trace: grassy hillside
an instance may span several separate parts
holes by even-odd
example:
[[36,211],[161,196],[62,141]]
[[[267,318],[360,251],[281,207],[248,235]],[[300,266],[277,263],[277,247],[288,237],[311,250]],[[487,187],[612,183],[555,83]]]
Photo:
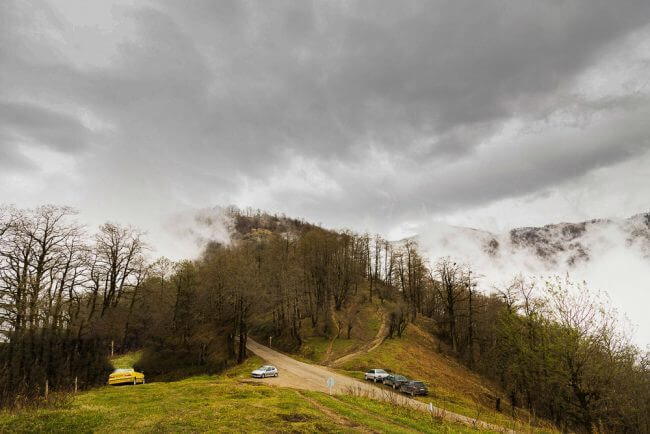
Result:
[[[196,432],[201,431],[224,432],[389,432],[399,433],[420,432],[476,432],[469,428],[440,422],[423,413],[359,397],[337,397],[315,392],[305,392],[273,387],[248,379],[249,371],[263,362],[257,358],[251,358],[243,365],[232,369],[219,376],[199,376],[176,382],[147,384],[139,386],[104,387],[78,394],[67,403],[55,408],[0,413],[0,432]],[[114,359],[114,365],[124,366],[132,363],[135,357],[131,355]]]
[[[430,396],[417,398],[426,402],[431,402],[435,405],[444,409],[508,427],[527,428],[531,425],[536,425],[542,431],[553,431],[552,426],[544,421],[532,419],[528,413],[518,410],[513,413],[502,392],[495,386],[453,359],[437,351],[438,343],[433,337],[413,324],[409,324],[401,339],[388,339],[374,351],[362,353],[342,364],[339,368],[345,373],[361,379],[365,371],[372,368],[383,368],[389,371],[402,374],[412,379],[423,380],[429,386]],[[495,398],[501,395],[503,412],[495,412]]]
[[[330,365],[332,361],[352,353],[359,353],[350,359],[333,365],[343,373],[362,380],[364,371],[373,368],[382,368],[416,379],[424,380],[430,388],[430,396],[418,399],[450,411],[504,426],[527,430],[532,426],[539,432],[552,432],[555,428],[547,421],[535,419],[525,410],[511,408],[504,394],[497,385],[491,383],[441,351],[442,344],[423,329],[432,327],[423,319],[418,320],[418,324],[409,324],[402,338],[387,339],[378,347],[370,352],[362,350],[377,336],[385,310],[377,299],[370,303],[361,301],[361,296],[367,289],[362,287],[357,298],[358,311],[350,340],[342,330],[338,338],[328,338],[305,321],[301,330],[303,345],[293,356],[306,362]],[[330,324],[345,318],[345,312],[332,312]],[[495,407],[496,397],[502,398],[502,412],[496,412]]]

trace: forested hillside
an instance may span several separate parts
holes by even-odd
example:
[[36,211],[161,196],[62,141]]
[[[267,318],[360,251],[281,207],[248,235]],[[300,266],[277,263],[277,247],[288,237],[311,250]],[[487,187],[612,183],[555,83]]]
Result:
[[136,229],[108,223],[92,233],[76,224],[71,209],[49,206],[29,210],[3,209],[0,221],[0,304],[2,342],[0,346],[1,403],[11,407],[42,395],[45,381],[54,389],[68,388],[76,376],[86,388],[105,380],[109,351],[144,350],[139,367],[157,379],[176,379],[193,373],[218,372],[247,358],[245,346],[248,335],[268,339],[287,351],[300,351],[306,329],[326,337],[348,338],[355,327],[364,327],[356,320],[365,303],[378,302],[386,314],[390,339],[398,342],[408,324],[424,319],[429,333],[439,343],[434,350],[450,355],[498,384],[505,396],[498,405],[525,408],[567,430],[585,431],[650,432],[650,370],[648,354],[633,346],[617,329],[616,321],[587,289],[562,278],[536,282],[522,277],[488,295],[476,285],[480,270],[449,258],[430,264],[412,240],[396,245],[376,236],[330,231],[303,221],[228,208],[233,231],[230,244],[209,244],[198,259],[175,262],[162,258],[150,262],[142,234]]

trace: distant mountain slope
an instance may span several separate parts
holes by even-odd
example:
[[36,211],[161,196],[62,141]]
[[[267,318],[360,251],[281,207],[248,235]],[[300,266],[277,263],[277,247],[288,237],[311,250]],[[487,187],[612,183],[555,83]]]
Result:
[[518,274],[541,276],[569,274],[574,280],[585,280],[591,289],[607,291],[615,307],[630,318],[638,327],[635,340],[642,344],[650,343],[650,325],[645,317],[645,308],[650,302],[650,213],[642,213],[626,219],[599,219],[576,223],[560,223],[537,227],[516,228],[502,233],[438,224],[431,225],[423,230],[415,237],[421,248],[433,263],[441,256],[450,256],[471,265],[477,273],[483,275],[481,285],[486,290],[506,283]]
[[597,242],[607,242],[608,238],[613,236],[615,241],[624,241],[628,247],[638,246],[643,257],[650,259],[650,213],[639,214],[627,219],[618,221],[607,219],[592,220],[587,222],[552,224],[537,228],[533,227],[513,229],[509,233],[511,250],[528,250],[543,260],[554,265],[563,262],[567,265],[572,266],[582,261],[589,261],[592,254],[597,252]]

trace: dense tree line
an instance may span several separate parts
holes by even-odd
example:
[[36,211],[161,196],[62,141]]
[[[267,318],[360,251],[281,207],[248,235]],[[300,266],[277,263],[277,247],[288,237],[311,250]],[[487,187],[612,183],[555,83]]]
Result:
[[168,379],[193,373],[218,371],[245,358],[247,337],[273,338],[274,344],[290,352],[301,347],[305,328],[328,337],[350,338],[361,303],[378,303],[385,312],[390,338],[399,339],[410,322],[418,324],[437,337],[438,347],[501,385],[502,396],[495,396],[495,405],[503,411],[520,407],[553,421],[562,429],[579,431],[648,432],[650,388],[649,358],[619,333],[615,319],[581,286],[561,279],[538,283],[521,278],[491,293],[481,290],[481,276],[465,264],[446,257],[430,264],[412,239],[393,244],[377,236],[331,231],[300,221],[249,210],[227,209],[234,230],[230,244],[209,244],[197,260],[173,262],[163,258],[148,264],[142,235],[135,229],[107,223],[91,236],[71,219],[72,211],[62,207],[43,207],[33,210],[4,209],[0,222],[0,332],[0,372],[2,404],[11,403],[17,396],[32,397],[40,395],[45,378],[53,388],[65,388],[75,375],[87,386],[104,382],[108,367],[106,360],[111,345],[117,352],[144,349],[139,367],[151,378]]
[[507,307],[496,310],[492,328],[485,331],[493,340],[482,355],[481,370],[499,381],[508,392],[513,403],[524,406],[549,419],[565,430],[612,432],[650,432],[650,374],[649,355],[640,351],[618,329],[618,321],[593,294],[580,285],[565,279],[551,279],[542,283],[538,293],[535,282],[518,278],[500,293]]
[[[140,290],[143,297],[137,300],[128,332],[121,347],[145,347],[145,354],[139,367],[154,375],[173,376],[182,371],[216,371],[231,362],[241,362],[246,356],[246,341],[250,332],[274,336],[276,344],[290,350],[299,348],[302,342],[300,329],[306,322],[326,335],[332,332],[331,310],[342,311],[357,291],[366,270],[359,238],[347,233],[336,233],[286,220],[279,231],[253,227],[230,245],[210,244],[198,260],[173,264],[169,276],[164,277],[156,263]],[[149,306],[149,301],[155,297],[156,306]]]
[[7,208],[0,209],[0,405],[21,405],[43,394],[46,384],[51,389],[71,388],[75,379],[80,388],[104,382],[110,367],[107,361],[107,341],[117,327],[110,319],[110,315],[126,292],[137,286],[144,275],[143,247],[138,231],[111,224],[104,224],[95,235],[91,236],[71,218],[74,211],[65,207],[45,206],[30,210]]

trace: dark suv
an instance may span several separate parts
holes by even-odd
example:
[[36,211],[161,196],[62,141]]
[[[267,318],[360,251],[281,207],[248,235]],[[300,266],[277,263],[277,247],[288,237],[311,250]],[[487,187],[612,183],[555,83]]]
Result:
[[402,383],[408,382],[407,378],[401,375],[394,374],[390,374],[383,380],[383,384],[390,386],[394,389],[396,389],[400,387]]
[[422,395],[428,395],[428,390],[425,384],[421,381],[408,381],[401,384],[399,388],[400,392],[410,394],[411,396]]

